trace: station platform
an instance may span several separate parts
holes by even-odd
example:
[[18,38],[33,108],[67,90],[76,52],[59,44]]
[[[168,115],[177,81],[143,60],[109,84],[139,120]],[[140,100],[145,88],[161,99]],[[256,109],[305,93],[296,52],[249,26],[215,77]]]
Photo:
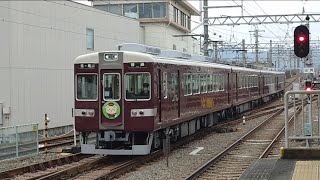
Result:
[[269,158],[264,159],[260,159],[251,164],[242,175],[238,180],[320,180],[320,149],[300,148],[294,149],[288,149],[284,155],[280,158],[269,159]]

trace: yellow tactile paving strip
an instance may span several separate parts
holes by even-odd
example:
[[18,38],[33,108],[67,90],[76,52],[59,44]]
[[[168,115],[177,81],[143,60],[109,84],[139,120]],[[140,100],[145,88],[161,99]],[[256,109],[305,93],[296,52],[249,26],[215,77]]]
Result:
[[320,172],[320,161],[297,161],[295,167],[293,175],[292,180],[320,180],[320,176],[319,178]]

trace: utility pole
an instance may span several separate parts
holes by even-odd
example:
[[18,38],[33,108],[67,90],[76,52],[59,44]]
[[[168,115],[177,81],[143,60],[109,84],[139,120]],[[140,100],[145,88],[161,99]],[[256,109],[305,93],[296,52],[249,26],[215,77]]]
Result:
[[213,46],[214,44],[214,58],[215,56],[214,60],[216,63],[218,59],[218,55],[217,51],[218,53],[217,49],[217,45],[218,41],[214,41],[213,44],[214,42]]
[[293,58],[293,67],[294,69],[298,69],[297,66],[297,59],[294,55],[292,58]]
[[292,69],[292,52],[289,48],[289,59],[290,69]]
[[204,17],[203,19],[204,23],[204,45],[203,47],[204,51],[204,55],[207,56],[208,56],[208,45],[209,41],[208,28],[208,23],[209,25],[208,20],[208,0],[203,0],[203,3],[204,7],[203,5]]
[[246,67],[246,56],[245,43],[245,39],[242,39],[242,54],[243,66]]
[[271,67],[272,67],[272,40],[270,40],[270,44],[269,57],[268,66]]
[[280,47],[279,46],[280,46],[278,43],[278,51],[277,62],[277,67],[279,71],[280,68]]
[[[310,52],[309,53],[306,57],[305,65],[308,67],[312,67],[313,64],[311,58],[312,58],[311,55],[311,49],[310,47]],[[306,21],[306,26],[309,30],[310,29],[309,26],[309,20],[310,18],[307,14]],[[309,40],[310,42],[310,39]]]
[[259,44],[258,37],[259,39],[259,34],[257,33],[262,32],[264,32],[264,30],[260,31],[262,30],[258,30],[256,27],[255,31],[248,31],[250,32],[254,32],[255,40],[255,48],[256,56],[255,60],[257,64],[259,61],[259,45],[258,42]]

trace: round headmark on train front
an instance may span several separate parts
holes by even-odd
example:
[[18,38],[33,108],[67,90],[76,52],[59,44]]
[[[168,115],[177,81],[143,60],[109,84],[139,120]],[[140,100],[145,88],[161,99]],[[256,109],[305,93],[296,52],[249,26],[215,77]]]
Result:
[[102,109],[103,115],[108,119],[112,120],[117,118],[120,114],[120,107],[118,103],[116,102],[107,102],[103,105]]

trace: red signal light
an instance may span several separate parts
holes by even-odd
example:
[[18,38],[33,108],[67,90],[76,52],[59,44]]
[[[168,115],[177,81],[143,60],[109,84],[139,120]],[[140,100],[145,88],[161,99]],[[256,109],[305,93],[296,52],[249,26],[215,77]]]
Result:
[[301,36],[298,38],[300,42],[303,42],[305,39],[305,37],[303,36]]
[[307,86],[306,91],[311,91],[312,90],[309,86],[308,88]]

